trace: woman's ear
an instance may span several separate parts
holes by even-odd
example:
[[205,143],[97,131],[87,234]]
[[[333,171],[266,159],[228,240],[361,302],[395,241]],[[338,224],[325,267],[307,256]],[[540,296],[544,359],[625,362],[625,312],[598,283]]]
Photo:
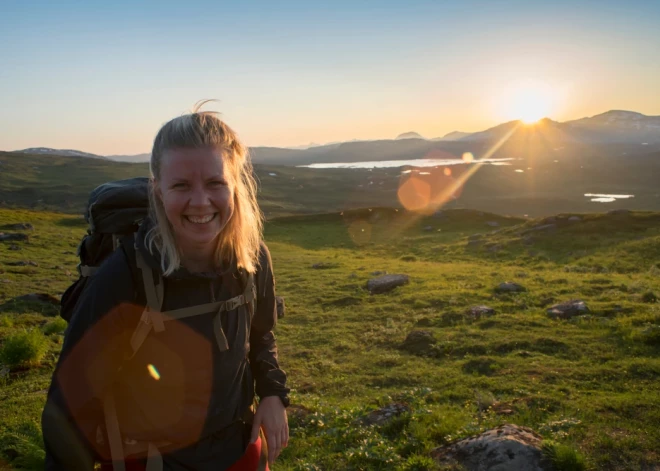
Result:
[[160,184],[159,184],[158,180],[151,178],[150,183],[152,191],[156,198],[158,198],[162,203],[162,192],[160,188]]

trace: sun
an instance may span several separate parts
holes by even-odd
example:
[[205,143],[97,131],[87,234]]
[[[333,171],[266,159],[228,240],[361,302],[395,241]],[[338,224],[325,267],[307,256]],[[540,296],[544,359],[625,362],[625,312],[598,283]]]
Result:
[[541,119],[550,115],[556,102],[556,95],[551,87],[541,82],[526,81],[512,85],[505,95],[501,105],[506,118],[516,120],[520,120],[527,124],[535,123]]

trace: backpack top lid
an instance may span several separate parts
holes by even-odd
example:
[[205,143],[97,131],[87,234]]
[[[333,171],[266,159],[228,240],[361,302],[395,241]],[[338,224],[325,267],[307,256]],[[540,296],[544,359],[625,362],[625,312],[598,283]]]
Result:
[[128,234],[135,231],[140,222],[147,216],[149,207],[149,177],[136,177],[132,178],[105,183],[97,187],[91,192],[88,204],[84,216],[89,225],[90,232],[95,233]]

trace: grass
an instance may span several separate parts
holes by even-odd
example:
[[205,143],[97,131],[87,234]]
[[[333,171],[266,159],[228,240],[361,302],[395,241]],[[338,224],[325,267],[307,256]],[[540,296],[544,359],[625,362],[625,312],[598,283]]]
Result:
[[[278,293],[286,298],[287,312],[276,328],[281,361],[293,390],[290,414],[291,442],[276,463],[275,470],[407,470],[440,469],[428,458],[432,449],[507,422],[531,427],[546,439],[559,469],[637,470],[660,466],[660,304],[646,293],[660,293],[660,213],[635,212],[627,216],[600,214],[581,215],[581,222],[568,222],[569,214],[559,214],[556,231],[524,233],[544,221],[512,218],[466,210],[447,210],[440,216],[419,218],[389,208],[274,219],[266,225],[266,239],[273,257]],[[59,213],[0,209],[0,225],[27,221],[35,225],[28,243],[20,242],[18,252],[0,242],[0,345],[24,331],[50,333],[43,337],[47,349],[39,365],[12,371],[0,381],[0,457],[14,469],[32,469],[42,458],[37,425],[62,337],[50,307],[14,301],[15,297],[30,293],[60,295],[75,278],[75,248],[86,227],[79,217]],[[409,274],[410,283],[383,295],[370,295],[364,287],[375,271]],[[583,299],[591,312],[570,320],[552,320],[546,313],[547,306],[572,299]],[[407,404],[409,412],[384,425],[366,425],[360,420],[373,410],[394,402]],[[433,339],[420,354],[403,348],[406,337],[413,329],[427,331]],[[523,284],[527,292],[499,295],[494,289],[504,280]],[[488,305],[496,314],[477,318],[465,314],[471,306]],[[20,260],[36,260],[38,267],[9,265]],[[480,234],[480,244],[470,245],[469,236]]]

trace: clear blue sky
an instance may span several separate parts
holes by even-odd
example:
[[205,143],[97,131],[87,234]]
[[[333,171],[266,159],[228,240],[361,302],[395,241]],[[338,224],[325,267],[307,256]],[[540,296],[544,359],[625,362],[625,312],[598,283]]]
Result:
[[248,144],[281,146],[354,139],[391,138],[402,132],[416,131],[430,138],[455,130],[476,131],[517,117],[514,103],[520,87],[542,88],[550,97],[543,110],[553,119],[568,120],[615,109],[627,109],[660,116],[660,1],[551,1],[382,1],[208,2],[50,1],[1,0],[0,7],[0,150],[40,146],[77,149],[102,154],[148,152],[159,125],[189,109],[200,98],[218,98],[215,106]]

